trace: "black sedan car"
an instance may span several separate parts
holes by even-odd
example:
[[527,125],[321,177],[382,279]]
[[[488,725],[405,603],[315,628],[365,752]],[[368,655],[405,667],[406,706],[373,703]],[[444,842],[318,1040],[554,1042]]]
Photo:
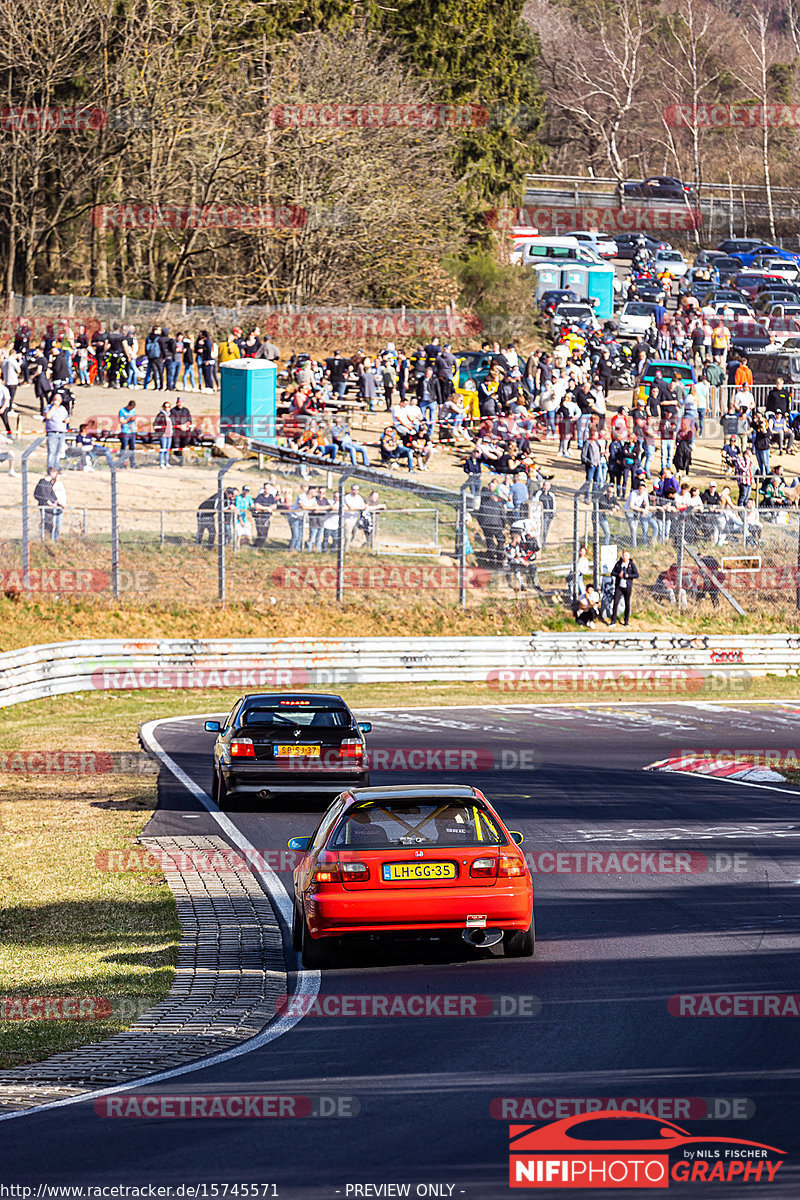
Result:
[[369,722],[358,723],[343,699],[337,695],[281,694],[247,694],[237,701],[224,721],[205,721],[205,731],[217,734],[213,752],[212,797],[222,811],[264,807],[267,802],[288,794],[313,794],[329,797],[351,787],[370,785],[364,734],[372,730]]
[[691,195],[690,187],[674,177],[661,176],[659,177],[649,177],[643,181],[626,183],[624,187],[624,193],[626,197],[634,198],[683,201],[689,199]]
[[664,305],[666,301],[666,292],[664,286],[657,280],[641,279],[637,281],[637,287],[639,298],[643,301],[656,304]]

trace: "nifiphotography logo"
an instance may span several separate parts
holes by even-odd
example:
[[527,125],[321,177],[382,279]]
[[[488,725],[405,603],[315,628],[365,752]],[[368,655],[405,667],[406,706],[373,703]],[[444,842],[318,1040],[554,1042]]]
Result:
[[573,1116],[540,1126],[510,1125],[510,1186],[518,1188],[664,1188],[683,1183],[773,1183],[785,1159],[784,1151],[755,1141],[711,1135],[694,1136],[679,1125],[642,1114],[611,1109]]

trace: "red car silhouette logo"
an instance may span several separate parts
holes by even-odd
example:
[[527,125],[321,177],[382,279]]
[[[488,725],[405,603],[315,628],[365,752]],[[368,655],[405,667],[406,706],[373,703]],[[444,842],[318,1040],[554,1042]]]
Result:
[[[723,1137],[713,1134],[694,1136],[675,1124],[630,1111],[607,1110],[588,1115],[579,1114],[539,1127],[512,1125],[510,1129],[510,1147],[513,1153],[567,1151],[579,1152],[596,1151],[620,1151],[624,1152],[651,1151],[667,1152],[671,1149],[694,1144],[731,1144],[766,1150],[785,1158],[785,1152],[774,1147],[746,1139]],[[609,1123],[615,1119],[624,1120],[629,1128],[634,1124],[640,1124],[642,1136],[622,1137],[597,1136],[603,1132],[597,1123]]]

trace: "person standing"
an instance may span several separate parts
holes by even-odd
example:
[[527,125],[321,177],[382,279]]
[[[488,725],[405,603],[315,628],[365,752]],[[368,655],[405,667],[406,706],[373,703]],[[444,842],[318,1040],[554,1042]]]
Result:
[[160,339],[161,331],[160,327],[154,326],[146,340],[145,347],[145,353],[147,364],[143,387],[146,391],[152,374],[155,390],[161,390],[163,386],[163,359]]
[[182,341],[180,348],[182,356],[183,372],[180,386],[185,390],[195,390],[198,385],[195,375],[194,358],[194,353],[191,340],[189,336],[185,336]]
[[630,618],[633,583],[639,576],[638,570],[628,550],[624,550],[612,569],[611,575],[614,580],[614,593],[611,625],[616,624],[620,599],[624,601],[624,625],[628,627]]
[[19,354],[12,349],[2,357],[0,364],[0,373],[2,377],[2,381],[9,391],[9,400],[8,413],[13,413],[15,396],[20,381],[21,367],[21,360]]
[[169,459],[173,436],[173,425],[169,401],[165,401],[153,420],[153,431],[159,440],[159,465],[160,469],[166,469],[170,466]]
[[180,466],[184,466],[184,450],[190,443],[192,432],[192,419],[190,411],[183,402],[182,398],[178,397],[171,413],[173,429],[172,436],[172,443],[175,456]]
[[270,529],[271,517],[277,506],[277,499],[274,486],[265,482],[254,498],[252,510],[256,534],[253,545],[258,548],[265,546]]
[[135,469],[136,417],[136,411],[135,400],[131,399],[127,404],[120,409],[118,414],[120,425],[120,441],[119,465],[122,469],[129,462],[131,469]]
[[44,411],[44,421],[47,445],[47,467],[48,471],[59,469],[61,459],[64,455],[69,416],[67,408],[62,404],[60,392],[57,392],[52,402],[47,405]]
[[39,480],[34,491],[34,498],[42,511],[43,519],[43,532],[45,536],[49,536],[53,542],[59,541],[60,536],[64,509],[66,505],[66,492],[58,470],[54,467],[48,469],[47,475]]
[[349,363],[340,354],[339,350],[335,350],[332,356],[326,359],[325,364],[335,396],[340,400],[344,397],[349,369]]
[[194,351],[198,369],[198,384],[202,385],[199,389],[209,394],[213,392],[213,346],[207,330],[201,330],[195,342]]

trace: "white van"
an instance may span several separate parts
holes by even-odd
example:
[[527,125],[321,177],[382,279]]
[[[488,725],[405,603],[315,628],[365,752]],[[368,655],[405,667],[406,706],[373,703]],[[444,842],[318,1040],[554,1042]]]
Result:
[[533,265],[540,261],[576,260],[584,262],[597,263],[603,262],[599,255],[573,237],[540,236],[526,240],[522,246],[522,255],[521,260],[523,265]]

